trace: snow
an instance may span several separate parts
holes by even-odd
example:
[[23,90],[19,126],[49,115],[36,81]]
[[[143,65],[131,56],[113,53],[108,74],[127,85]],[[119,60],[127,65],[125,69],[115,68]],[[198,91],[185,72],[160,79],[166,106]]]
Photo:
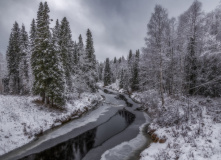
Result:
[[95,94],[89,93],[84,93],[80,96],[83,98],[70,102],[72,103],[67,103],[64,110],[53,109],[33,102],[40,97],[22,96],[0,95],[0,155],[4,154],[29,142],[34,140],[36,134],[38,134],[55,126],[61,125],[65,121],[78,116],[82,113],[94,107],[92,104],[96,101],[103,100],[99,93]]
[[[178,114],[181,118],[183,116],[188,105],[188,101],[191,108],[191,119],[186,122],[185,121],[177,124],[160,126],[155,116],[150,126],[151,129],[156,129],[155,134],[160,138],[166,136],[166,143],[151,143],[151,145],[141,153],[141,157],[140,160],[172,159],[187,160],[220,160],[221,158],[221,120],[217,120],[221,110],[220,106],[221,98],[208,98],[197,96],[188,98],[189,100],[185,97],[170,97],[165,94],[165,106],[164,106],[167,110],[174,109],[178,108]],[[147,92],[134,93],[131,97],[138,101],[142,100],[154,91],[145,91]],[[167,121],[164,116],[165,123]],[[159,102],[158,108],[160,104]]]

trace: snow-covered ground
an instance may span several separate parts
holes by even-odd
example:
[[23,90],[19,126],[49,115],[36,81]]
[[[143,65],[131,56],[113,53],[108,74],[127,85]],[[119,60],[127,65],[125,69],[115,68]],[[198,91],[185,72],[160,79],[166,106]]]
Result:
[[[221,107],[221,98],[213,98],[213,99],[202,97],[192,97],[188,98],[184,97],[176,96],[173,97],[165,96],[165,106],[166,111],[160,115],[162,117],[151,115],[153,116],[153,120],[149,128],[156,131],[154,132],[158,138],[166,138],[167,139],[165,143],[151,143],[151,145],[141,153],[141,160],[155,160],[168,159],[191,160],[221,160]],[[134,93],[131,97],[139,101],[146,101],[146,106],[149,112],[154,113],[148,106],[156,105],[154,106],[159,108],[159,98],[157,101],[156,95],[154,91],[150,91],[142,93]]]
[[98,94],[85,93],[81,95],[82,99],[77,99],[71,102],[66,105],[64,110],[54,109],[50,108],[34,102],[39,97],[14,96],[4,95],[0,95],[0,155],[4,154],[31,141],[35,138],[35,135],[40,133],[53,127],[54,126],[60,125],[64,122],[70,119],[78,116],[89,109],[94,108],[94,102],[102,100],[102,97]]

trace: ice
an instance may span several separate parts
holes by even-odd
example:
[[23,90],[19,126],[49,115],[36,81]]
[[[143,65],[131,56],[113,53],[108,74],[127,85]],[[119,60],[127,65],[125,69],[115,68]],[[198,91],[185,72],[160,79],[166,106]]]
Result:
[[[101,160],[121,160],[128,159],[128,157],[133,156],[136,151],[144,145],[145,145],[147,140],[145,136],[144,136],[142,132],[143,128],[147,123],[143,123],[139,128],[140,131],[138,135],[133,139],[127,142],[124,142],[118,145],[113,148],[108,150],[102,155]],[[144,116],[146,120],[146,122],[149,122],[150,119],[146,113],[144,113]]]

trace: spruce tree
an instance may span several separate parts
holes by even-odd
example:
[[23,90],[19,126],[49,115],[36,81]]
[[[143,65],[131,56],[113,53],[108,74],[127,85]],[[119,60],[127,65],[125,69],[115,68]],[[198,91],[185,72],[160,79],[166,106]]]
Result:
[[33,19],[31,25],[29,35],[29,52],[30,52],[28,56],[29,72],[29,83],[30,89],[32,92],[33,82],[34,84],[34,79],[31,63],[31,58],[34,51],[35,46],[36,32],[36,26],[35,19]]
[[105,63],[104,74],[104,86],[106,86],[110,84],[111,84],[111,71],[109,62],[109,58],[107,58]]
[[83,53],[80,53],[84,50],[84,46],[81,34],[80,33],[78,40],[79,40],[77,46],[78,44],[78,47],[80,55]]
[[114,59],[114,65],[117,61],[116,57],[115,56]]
[[127,57],[128,61],[127,59],[127,64],[128,68],[127,66],[127,71],[125,75],[126,76],[127,74],[128,78],[128,84],[131,89],[132,89],[131,86],[132,88],[133,78],[133,69],[134,65],[133,67],[134,63],[134,59],[132,51],[133,50],[129,50],[128,59]]
[[86,46],[85,50],[86,54],[85,57],[86,55],[85,59],[86,71],[88,71],[92,69],[95,69],[96,63],[96,58],[94,54],[95,50],[94,52],[93,40],[91,31],[88,28],[86,35],[87,37],[86,42]]
[[62,60],[62,61],[64,68],[66,81],[69,92],[70,91],[72,87],[71,76],[71,71],[72,73],[71,66],[71,58],[73,54],[73,45],[72,36],[69,23],[66,17],[64,17],[61,22],[59,36],[59,44]]
[[30,31],[29,34],[30,47],[31,49],[30,48],[31,52],[32,52],[34,48],[36,35],[36,26],[35,19],[32,20]]
[[56,24],[53,30],[52,40],[50,45],[49,48],[49,52],[46,59],[48,60],[46,64],[46,68],[48,68],[47,72],[48,76],[47,81],[48,86],[47,89],[46,94],[50,100],[50,101],[53,107],[54,104],[61,106],[63,106],[65,103],[66,98],[65,97],[65,89],[66,91],[65,84],[65,77],[63,65],[58,43],[59,41],[59,23],[57,19]]
[[21,58],[21,54],[20,35],[20,30],[19,26],[17,22],[15,22],[13,26],[12,31],[10,35],[9,41],[9,45],[8,45],[6,57],[7,57],[7,61],[8,67],[7,65],[8,70],[9,86],[9,92],[12,94],[18,94],[20,89],[19,74],[19,63]]
[[39,94],[42,98],[42,102],[45,102],[46,91],[49,84],[47,84],[48,73],[47,71],[48,69],[46,65],[50,60],[48,56],[49,52],[51,35],[50,32],[49,24],[50,24],[48,12],[49,13],[50,11],[46,1],[44,4],[41,1],[38,10],[36,24],[37,22],[36,31],[36,35],[34,47],[33,52],[31,58],[32,67],[34,78],[33,91],[35,94]]
[[26,94],[30,93],[30,88],[29,83],[30,79],[29,75],[30,77],[29,71],[30,73],[29,66],[29,42],[28,35],[25,29],[25,27],[23,24],[22,26],[20,38],[20,47],[21,51],[20,56],[21,56],[19,64],[19,73],[20,89],[20,93],[22,94]]
[[75,40],[74,45],[74,52],[73,56],[74,54],[73,59],[74,61],[73,62],[75,66],[79,66],[78,65],[80,59],[79,54],[78,46]]
[[131,87],[132,91],[137,91],[139,88],[139,50],[137,50],[135,55],[135,59],[133,63],[132,74],[132,78]]
[[128,62],[130,62],[132,58],[133,54],[131,49],[129,52],[128,58]]
[[80,34],[78,38],[77,48],[78,47],[77,49],[79,50],[77,50],[79,59],[79,65],[81,70],[83,70],[84,66],[83,68],[85,55],[84,48],[84,46],[81,34]]
[[124,71],[125,70],[121,69],[120,76],[119,87],[121,90],[124,86]]
[[96,70],[96,58],[94,54],[95,50],[94,52],[93,39],[92,34],[90,30],[88,29],[86,34],[87,38],[86,41],[86,45],[84,59],[84,63],[82,69],[82,70],[84,73],[85,74],[84,77],[85,82],[92,92],[94,92],[96,91],[96,87],[95,85],[98,78],[98,76]]

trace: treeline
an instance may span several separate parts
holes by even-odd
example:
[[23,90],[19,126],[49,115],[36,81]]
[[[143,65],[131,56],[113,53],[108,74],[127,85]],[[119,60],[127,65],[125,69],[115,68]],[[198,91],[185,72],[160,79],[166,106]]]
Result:
[[[132,91],[136,90],[143,91],[151,89],[156,89],[161,97],[162,103],[164,105],[164,94],[175,95],[175,94],[184,95],[201,95],[213,97],[219,97],[221,94],[221,78],[220,80],[221,71],[221,6],[217,6],[217,8],[206,15],[202,10],[202,5],[200,1],[195,0],[188,10],[186,11],[177,18],[169,18],[167,10],[160,5],[156,5],[147,26],[147,34],[145,39],[146,45],[142,50],[142,54],[138,57],[138,68],[136,61],[136,54],[131,54],[131,50],[127,59],[121,58],[117,61],[115,59],[111,61],[111,67],[112,83],[118,78],[120,87]],[[103,74],[104,82],[106,75],[106,69],[104,69]],[[134,57],[132,61],[130,57]],[[99,75],[103,75],[100,72]],[[101,66],[105,64],[100,64]]]
[[117,60],[116,56],[113,61],[112,59],[111,62],[108,57],[104,63],[100,63],[98,71],[100,80],[103,80],[104,84],[104,86],[110,85],[111,83],[115,83],[117,79],[118,81],[119,88],[123,88],[124,89],[130,93],[134,91],[138,91],[140,88],[140,69],[139,65],[140,59],[140,52],[138,49],[133,55],[132,50],[130,50],[128,56],[126,60],[123,55],[122,57],[121,57]]
[[29,36],[23,24],[21,29],[16,21],[14,24],[10,36],[6,55],[8,74],[4,79],[4,92],[8,94],[31,94],[40,95],[42,98],[42,102],[53,105],[55,104],[61,106],[65,104],[66,100],[71,99],[74,93],[80,93],[87,91],[95,92],[96,90],[95,84],[98,79],[96,67],[97,64],[95,54],[92,35],[91,31],[88,28],[86,35],[86,47],[83,43],[82,37],[80,34],[79,37],[78,42],[72,40],[72,35],[69,22],[65,16],[61,21],[57,20],[54,28],[50,28],[50,22],[52,21],[49,16],[50,11],[47,2],[43,3],[41,1],[37,14],[37,19],[32,21]]

